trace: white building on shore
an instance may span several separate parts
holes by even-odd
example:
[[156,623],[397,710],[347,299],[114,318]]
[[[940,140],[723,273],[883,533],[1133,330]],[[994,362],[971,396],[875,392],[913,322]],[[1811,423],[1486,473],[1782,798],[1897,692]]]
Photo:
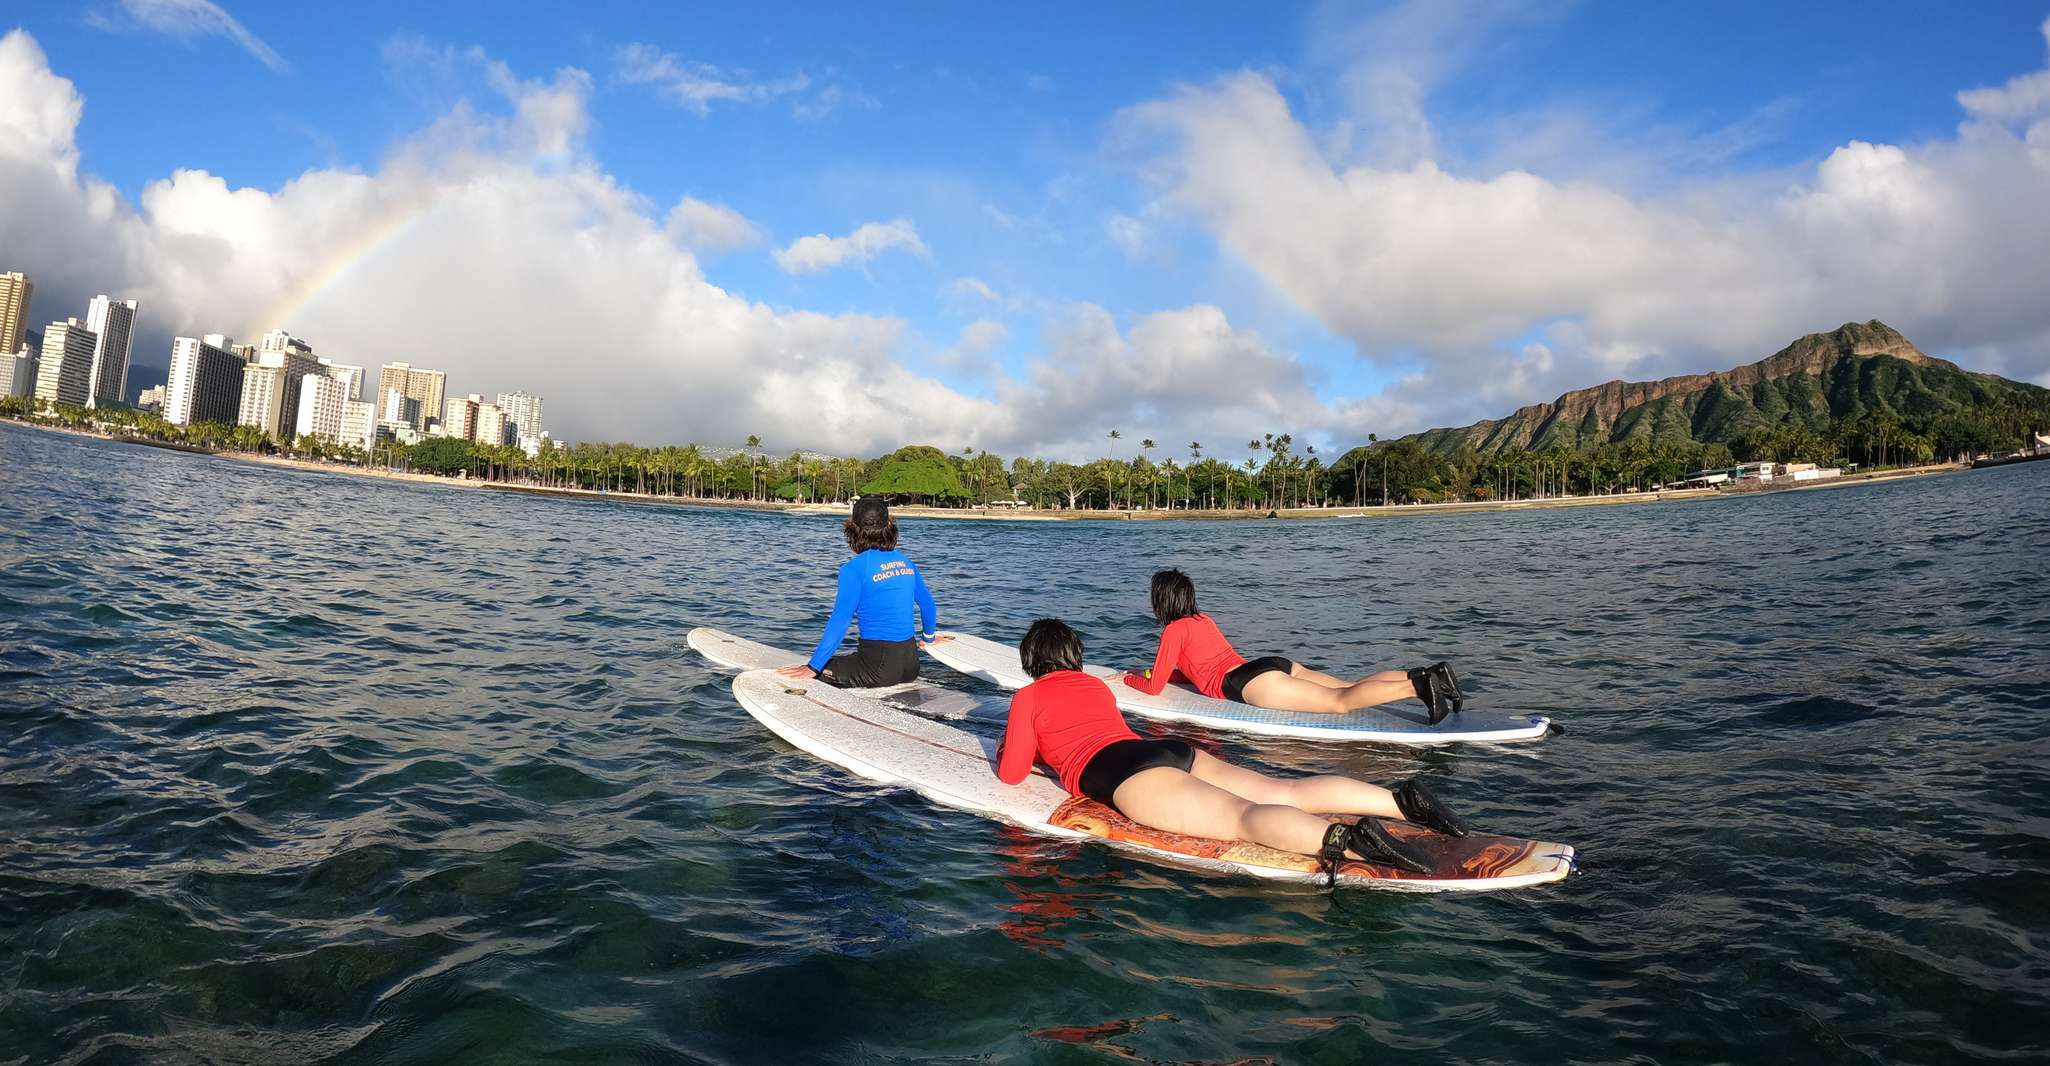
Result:
[[375,405],[370,402],[352,399],[344,399],[342,409],[341,424],[338,437],[341,444],[367,451],[373,439],[377,421]]
[[521,443],[538,440],[542,434],[543,398],[521,391],[497,394],[497,404],[517,431],[517,441]]
[[130,363],[132,337],[137,305],[136,300],[118,301],[105,294],[99,294],[89,304],[85,325],[96,334],[96,348],[92,360],[88,407],[122,403],[126,396],[126,381]]
[[35,399],[46,404],[68,404],[84,407],[90,403],[93,362],[99,339],[80,319],[71,318],[61,322],[54,322],[45,329],[35,388]]
[[34,349],[24,345],[12,353],[0,352],[0,398],[23,398],[33,394],[38,362]]
[[231,339],[221,334],[207,334],[203,338],[179,337],[174,341],[170,366],[164,391],[163,419],[173,424],[190,425],[204,422],[233,423],[239,413],[241,392],[247,359],[235,350]]
[[298,407],[293,421],[294,437],[309,435],[330,443],[338,443],[341,438],[344,404],[346,400],[344,380],[323,373],[315,373],[302,376]]

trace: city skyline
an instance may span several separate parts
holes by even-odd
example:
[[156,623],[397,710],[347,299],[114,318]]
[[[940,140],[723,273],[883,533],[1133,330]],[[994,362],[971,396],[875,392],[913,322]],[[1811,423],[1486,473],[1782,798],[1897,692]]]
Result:
[[[1752,359],[1788,336],[1877,317],[1909,331],[1934,353],[2019,380],[2050,381],[2050,317],[2031,282],[2050,268],[2046,192],[2043,11],[2014,4],[1975,5],[1933,32],[1841,4],[1726,16],[1673,8],[1610,13],[1455,4],[1122,10],[1048,21],[1002,11],[864,15],[819,9],[768,34],[741,12],[606,19],[603,8],[524,7],[519,18],[363,4],[338,26],[292,10],[186,5],[188,21],[113,0],[92,20],[32,9],[0,43],[0,77],[41,121],[0,129],[23,178],[2,220],[61,304],[107,288],[142,299],[148,352],[211,328],[247,335],[286,321],[342,351],[432,363],[464,381],[519,381],[547,395],[568,436],[771,438],[805,449],[861,453],[903,438],[1036,454],[1088,455],[1104,426],[1162,439],[1282,428],[1325,447],[1456,423],[1612,378],[1649,379]],[[163,110],[269,134],[224,145]],[[219,84],[167,75],[199,55],[236,73]]]
[[[50,322],[34,346],[24,343],[0,361],[0,396],[33,397],[41,404],[93,407],[113,402],[154,409],[175,426],[209,421],[256,428],[280,446],[307,435],[366,450],[379,435],[402,435],[409,441],[435,436],[453,436],[495,446],[517,443],[530,451],[549,435],[540,422],[543,400],[522,390],[499,394],[499,403],[482,402],[480,393],[450,402],[444,418],[436,402],[446,388],[446,373],[397,360],[380,366],[378,399],[364,400],[361,394],[368,382],[364,367],[317,354],[312,344],[281,327],[265,332],[257,345],[237,345],[227,334],[173,337],[164,384],[137,387],[133,396],[125,395],[138,302],[100,294],[89,303],[86,317]],[[33,286],[32,271],[0,272],[0,333],[34,335],[25,329]],[[378,411],[403,398],[404,414],[379,417]],[[450,429],[459,402],[466,404],[460,424]]]

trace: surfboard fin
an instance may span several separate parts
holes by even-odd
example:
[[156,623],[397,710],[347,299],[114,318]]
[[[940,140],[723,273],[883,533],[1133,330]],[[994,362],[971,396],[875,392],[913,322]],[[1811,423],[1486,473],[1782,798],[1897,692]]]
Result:
[[1462,837],[1468,835],[1469,829],[1462,819],[1455,815],[1417,778],[1410,778],[1398,783],[1390,790],[1404,819],[1449,836]]

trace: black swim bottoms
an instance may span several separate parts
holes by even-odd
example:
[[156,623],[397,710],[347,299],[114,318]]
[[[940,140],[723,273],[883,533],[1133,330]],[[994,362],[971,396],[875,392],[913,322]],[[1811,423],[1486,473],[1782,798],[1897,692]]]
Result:
[[820,679],[833,686],[843,688],[871,688],[892,686],[916,680],[919,676],[920,658],[916,640],[882,641],[859,639],[855,651],[834,656],[819,672]]
[[1226,699],[1236,702],[1245,702],[1243,694],[1244,686],[1254,678],[1270,672],[1292,673],[1295,664],[1292,660],[1278,656],[1268,656],[1247,661],[1227,674],[1222,680],[1222,690]]
[[1192,768],[1195,751],[1189,743],[1176,739],[1160,740],[1128,739],[1114,742],[1099,750],[1084,768],[1078,783],[1084,795],[1116,810],[1113,794],[1125,781],[1141,771],[1158,767],[1173,767],[1186,772]]

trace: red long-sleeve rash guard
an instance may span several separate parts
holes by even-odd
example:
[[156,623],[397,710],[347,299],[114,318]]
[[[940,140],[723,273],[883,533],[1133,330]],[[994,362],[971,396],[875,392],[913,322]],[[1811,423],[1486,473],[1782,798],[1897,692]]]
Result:
[[999,751],[997,774],[1008,785],[1023,782],[1037,758],[1052,768],[1067,792],[1080,796],[1079,779],[1090,759],[1111,742],[1138,738],[1124,720],[1108,687],[1100,680],[1078,671],[1057,671],[1045,675],[1016,693],[1011,701],[1006,732]]
[[1158,694],[1179,674],[1204,694],[1216,699],[1223,699],[1223,678],[1246,661],[1233,648],[1210,618],[1201,613],[1175,620],[1164,627],[1150,679],[1138,674],[1126,674],[1125,684],[1150,695]]

